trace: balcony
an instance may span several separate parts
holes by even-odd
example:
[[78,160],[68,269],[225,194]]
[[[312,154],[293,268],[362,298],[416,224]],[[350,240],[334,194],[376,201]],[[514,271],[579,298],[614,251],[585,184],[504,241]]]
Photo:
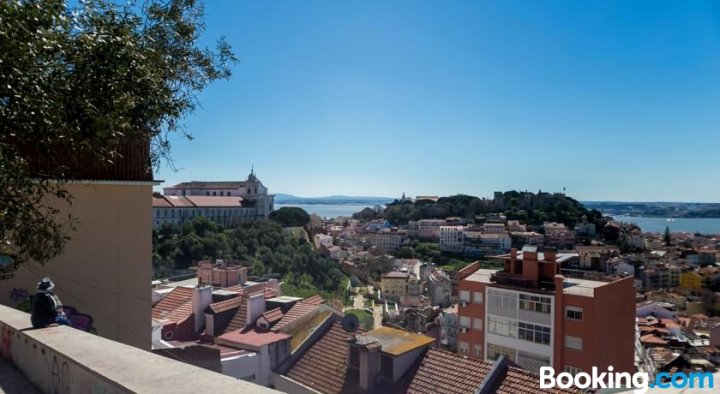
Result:
[[490,281],[495,283],[501,285],[516,287],[532,287],[532,281],[523,278],[519,276],[510,274],[505,272],[500,271],[490,275]]
[[[51,327],[42,329],[32,329],[27,313],[0,305],[0,358],[10,362],[28,381],[44,393],[102,392],[107,393],[180,393],[213,392],[271,393],[276,391],[177,361],[64,326]],[[150,334],[150,323],[148,322],[148,337]]]

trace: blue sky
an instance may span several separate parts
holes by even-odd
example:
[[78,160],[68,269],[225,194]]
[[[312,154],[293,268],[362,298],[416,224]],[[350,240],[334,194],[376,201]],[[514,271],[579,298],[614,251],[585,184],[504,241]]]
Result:
[[720,3],[711,1],[334,1],[211,1],[206,5],[207,42],[225,34],[240,60],[230,81],[218,81],[200,95],[201,108],[186,120],[187,129],[197,138],[191,143],[176,137],[172,148],[178,172],[162,167],[156,175],[168,185],[187,180],[244,180],[252,165],[270,192],[310,196],[342,194],[386,196],[464,193],[488,197],[496,190],[562,191],[581,200],[668,201],[720,201],[720,32]]

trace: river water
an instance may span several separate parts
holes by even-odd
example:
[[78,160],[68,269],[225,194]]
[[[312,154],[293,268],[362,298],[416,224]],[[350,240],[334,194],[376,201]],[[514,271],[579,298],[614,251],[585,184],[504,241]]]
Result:
[[644,232],[653,232],[660,233],[664,232],[666,227],[669,227],[671,232],[683,232],[709,234],[720,234],[720,218],[662,218],[646,217],[624,216],[614,216],[615,221],[630,222],[637,224]]

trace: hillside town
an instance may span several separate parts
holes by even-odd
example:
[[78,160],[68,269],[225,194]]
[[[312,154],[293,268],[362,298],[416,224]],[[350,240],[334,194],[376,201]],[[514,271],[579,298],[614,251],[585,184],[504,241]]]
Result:
[[[720,267],[716,264],[719,238],[698,234],[676,233],[644,233],[638,226],[604,217],[600,229],[583,215],[574,227],[557,222],[523,223],[496,212],[470,218],[456,217],[422,219],[396,225],[381,217],[384,211],[376,206],[346,217],[313,220],[299,230],[313,235],[308,241],[350,277],[343,300],[284,295],[282,278],[249,275],[249,268],[242,261],[200,260],[188,279],[155,281],[153,287],[153,352],[173,357],[238,378],[293,393],[306,386],[317,392],[340,392],[351,386],[370,391],[378,385],[409,393],[425,367],[440,375],[479,363],[509,365],[531,378],[545,364],[570,373],[611,366],[620,371],[643,371],[652,376],[665,371],[716,371],[720,361]],[[358,320],[360,334],[344,331],[341,322],[350,314]],[[421,200],[438,201],[439,197],[419,196],[414,199],[403,196],[400,201],[417,204]],[[408,358],[396,366],[385,366],[384,353],[393,359]],[[154,217],[166,217],[159,203],[156,195]],[[387,350],[399,342],[405,343],[402,354]],[[334,347],[338,356],[317,358]],[[447,361],[447,365],[430,365],[436,357]],[[334,371],[332,377],[318,371]]]

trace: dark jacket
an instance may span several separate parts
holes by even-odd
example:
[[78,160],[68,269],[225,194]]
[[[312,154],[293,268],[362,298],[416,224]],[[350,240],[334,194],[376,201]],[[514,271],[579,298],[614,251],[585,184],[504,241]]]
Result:
[[34,328],[42,328],[54,323],[58,314],[55,303],[52,298],[51,294],[39,292],[33,296],[31,315],[31,321]]

